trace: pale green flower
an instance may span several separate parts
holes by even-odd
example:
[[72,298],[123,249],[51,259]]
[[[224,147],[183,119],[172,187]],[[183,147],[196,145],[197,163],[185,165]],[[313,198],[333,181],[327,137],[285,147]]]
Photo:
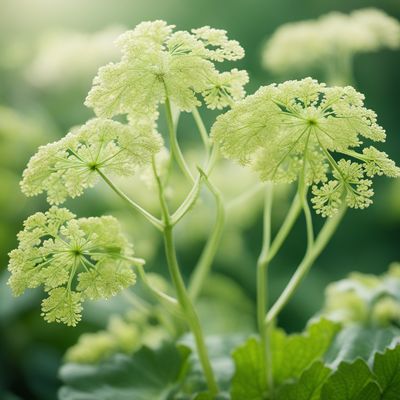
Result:
[[[135,29],[120,36],[118,44],[122,52],[121,62],[108,64],[100,69],[85,104],[93,109],[98,116],[109,117],[121,114],[128,114],[131,119],[155,119],[157,115],[158,105],[165,102],[167,95],[177,108],[183,111],[190,111],[201,104],[198,95],[211,90],[219,73],[215,68],[214,63],[226,60],[236,60],[243,57],[244,51],[236,41],[228,40],[225,31],[212,29],[208,27],[192,30],[192,32],[180,31],[173,32],[174,26],[162,21],[140,23]],[[234,99],[242,95],[242,87],[247,81],[245,72],[234,70],[228,86],[234,86],[231,93]],[[223,79],[227,80],[225,74]]]
[[377,150],[372,146],[362,149],[364,138],[373,141],[385,141],[385,131],[376,123],[376,114],[363,106],[364,96],[351,87],[327,87],[310,78],[299,81],[289,81],[279,85],[269,85],[258,90],[255,94],[236,104],[232,109],[218,118],[212,129],[212,138],[218,144],[223,155],[253,168],[263,180],[288,183],[299,180],[309,186],[313,184],[313,196],[312,201],[317,212],[325,216],[332,216],[344,201],[351,208],[366,208],[371,202],[372,190],[370,177],[375,175],[400,176],[400,170],[386,154]]
[[19,244],[18,248],[10,252],[9,270],[11,274],[9,283],[15,295],[20,295],[28,288],[33,288],[43,285],[44,289],[49,295],[42,303],[42,314],[47,322],[61,322],[74,327],[81,318],[82,302],[87,299],[109,298],[135,282],[135,276],[131,267],[134,261],[132,247],[122,234],[117,220],[110,216],[76,219],[74,214],[64,208],[53,207],[45,213],[38,212],[27,219],[24,223],[24,230],[18,234]]
[[118,49],[114,42],[116,39],[125,29],[119,26],[111,26],[102,30],[91,33],[72,31],[46,32],[44,36],[39,41],[33,60],[27,67],[25,71],[25,75],[32,85],[43,88],[51,89],[57,87],[70,87],[71,85],[76,86],[83,83],[86,85],[100,66],[107,62],[118,59],[119,53]]
[[162,143],[161,137],[154,130],[152,126],[146,125],[125,125],[115,121],[100,118],[91,120],[81,127],[73,131],[59,141],[40,147],[38,152],[31,158],[23,174],[21,185],[22,191],[30,197],[47,191],[47,199],[50,204],[59,204],[65,201],[67,197],[76,197],[81,195],[86,188],[93,187],[99,179],[99,171],[120,176],[127,176],[132,174],[139,168],[151,162],[152,156],[160,150]]
[[392,324],[398,325],[400,321],[400,298],[399,294],[400,282],[400,275],[395,271],[396,266],[390,266],[388,272],[380,276],[358,273],[352,273],[345,279],[330,284],[325,291],[325,302],[322,314],[330,319],[336,320],[346,324],[358,323],[385,326]]
[[280,73],[289,71],[308,70],[312,68],[348,68],[344,64],[348,63],[352,56],[357,53],[376,51],[382,48],[388,48],[395,49],[400,47],[400,22],[380,10],[371,8],[354,11],[348,15],[337,12],[327,14],[315,20],[302,21],[285,24],[278,28],[266,44],[263,54],[263,63],[266,68],[276,73]]

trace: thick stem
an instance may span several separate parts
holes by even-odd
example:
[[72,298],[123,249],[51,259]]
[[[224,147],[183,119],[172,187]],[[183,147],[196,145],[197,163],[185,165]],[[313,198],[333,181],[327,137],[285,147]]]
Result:
[[202,366],[209,390],[211,395],[214,396],[218,393],[218,388],[215,380],[201,328],[200,321],[189,297],[181,274],[177,259],[171,226],[166,226],[164,230],[164,241],[167,260],[170,274],[174,284],[177,294],[178,301],[181,306],[186,320],[194,336],[200,362]]
[[194,182],[194,179],[190,171],[190,170],[185,161],[178,142],[174,125],[172,114],[170,101],[168,95],[166,97],[165,104],[166,116],[169,134],[170,147],[172,155],[182,172],[188,179],[189,181]]
[[268,257],[271,240],[271,219],[273,195],[273,187],[271,183],[266,186],[264,207],[263,230],[263,240],[262,249],[257,264],[257,316],[259,332],[263,351],[263,376],[265,378],[269,388],[272,388],[272,372],[270,352],[270,341],[268,328],[264,322],[268,307]]
[[209,358],[202,331],[200,321],[188,294],[182,277],[177,259],[173,235],[173,227],[167,203],[165,198],[163,186],[156,169],[155,163],[153,158],[153,171],[157,183],[161,208],[163,216],[164,226],[163,233],[165,250],[169,272],[175,288],[178,302],[182,310],[184,317],[194,336],[199,359],[205,376],[210,394],[213,396],[218,393],[218,387],[213,372]]
[[309,251],[307,251],[305,255],[288,284],[278,299],[271,308],[265,318],[265,324],[267,325],[275,320],[275,319],[294,294],[296,290],[310,269],[316,259],[329,242],[335,232],[345,213],[346,208],[342,207],[335,216],[327,220],[318,235],[313,245]]

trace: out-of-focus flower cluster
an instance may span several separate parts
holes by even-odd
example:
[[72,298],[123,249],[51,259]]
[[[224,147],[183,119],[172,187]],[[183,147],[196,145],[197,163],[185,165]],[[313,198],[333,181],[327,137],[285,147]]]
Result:
[[37,54],[25,70],[25,74],[28,80],[36,87],[45,88],[75,85],[83,80],[90,82],[91,77],[99,66],[117,58],[119,52],[117,47],[114,43],[116,39],[125,29],[117,26],[112,26],[103,30],[92,33],[86,33],[73,31],[63,32],[55,32],[47,35],[39,42]]
[[365,323],[375,325],[384,326],[392,324],[400,325],[400,263],[394,263],[389,268],[388,272],[380,276],[357,273],[350,274],[348,278],[335,282],[329,285],[326,290],[326,298],[323,313],[326,317],[345,323]]
[[389,48],[394,49],[400,47],[400,22],[380,10],[371,8],[355,10],[349,15],[337,12],[332,12],[317,19],[286,24],[279,27],[266,44],[263,53],[263,65],[274,73],[297,70],[307,71],[311,68],[332,64],[334,59],[339,57],[343,59],[356,53],[376,51],[382,48]]

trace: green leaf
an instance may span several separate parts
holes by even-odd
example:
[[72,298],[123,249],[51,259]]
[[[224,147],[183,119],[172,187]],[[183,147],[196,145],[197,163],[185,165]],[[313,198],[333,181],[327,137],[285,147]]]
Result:
[[[206,344],[208,351],[211,364],[220,390],[229,390],[234,370],[234,366],[231,354],[233,349],[245,340],[243,335],[237,334],[235,335],[214,335],[206,337]],[[202,367],[197,354],[196,347],[193,335],[185,335],[180,342],[182,344],[192,350],[189,359],[191,366],[182,388],[182,392],[191,394],[196,393],[200,394],[207,389],[207,384],[204,378]]]
[[173,344],[166,344],[158,350],[154,350],[144,347],[131,357],[117,353],[109,359],[97,365],[67,364],[60,369],[60,376],[65,385],[60,389],[59,400],[108,400],[112,399],[125,400],[163,400],[176,388],[187,363],[190,351],[185,347],[176,348]]
[[[339,325],[326,319],[320,319],[309,324],[305,333],[288,335],[282,329],[276,329],[272,335],[272,354],[273,376],[275,386],[282,385],[286,380],[299,378],[305,370],[309,368],[315,361],[322,359],[339,329]],[[263,362],[261,343],[256,339],[251,337],[246,343],[235,350],[233,354],[236,368],[232,383],[232,390],[231,392],[233,400],[263,400],[268,389]]]
[[281,330],[274,331],[272,346],[273,356],[273,375],[275,384],[280,384],[290,378],[299,378],[303,371],[311,366],[313,362],[322,358],[330,346],[339,329],[339,325],[331,321],[324,319],[309,324],[305,333],[299,334],[287,335]]
[[235,349],[232,355],[235,363],[236,369],[232,382],[231,395],[233,400],[263,400],[267,389],[266,379],[263,373],[264,369],[263,364],[262,351],[260,343],[256,338],[250,338],[245,344]]
[[382,392],[381,400],[395,400],[399,399],[400,389],[400,345],[393,349],[388,349],[383,353],[376,353],[374,361],[373,370]]
[[353,325],[342,330],[336,337],[325,357],[326,362],[333,368],[337,367],[342,361],[352,362],[357,358],[361,358],[366,361],[371,365],[376,353],[384,351],[388,347],[400,336],[400,329],[392,327],[388,328],[381,328],[365,327],[357,325]]
[[322,386],[332,371],[329,368],[325,367],[323,363],[319,361],[317,361],[308,369],[303,372],[298,382],[286,384],[278,391],[277,400],[319,400]]
[[322,388],[321,399],[328,400],[379,400],[380,398],[379,389],[377,392],[373,380],[373,375],[365,361],[358,359],[352,363],[342,362],[335,373],[330,377]]

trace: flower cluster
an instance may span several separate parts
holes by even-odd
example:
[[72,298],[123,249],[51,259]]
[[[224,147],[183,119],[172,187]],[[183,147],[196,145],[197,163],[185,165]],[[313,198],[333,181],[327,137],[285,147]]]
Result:
[[184,31],[173,32],[174,26],[162,21],[140,23],[135,29],[120,36],[117,42],[122,52],[121,62],[108,64],[100,69],[94,81],[94,85],[86,100],[86,105],[92,108],[98,116],[107,117],[123,114],[135,119],[156,119],[159,104],[165,102],[167,96],[179,110],[190,111],[201,104],[197,96],[199,94],[205,96],[207,105],[211,108],[221,108],[244,95],[243,86],[248,79],[245,71],[232,70],[221,74],[216,69],[213,63],[228,60],[238,60],[244,56],[244,52],[238,42],[228,39],[225,31],[205,27],[188,32]]
[[45,213],[39,212],[29,217],[24,223],[24,230],[18,234],[19,244],[18,248],[10,252],[9,270],[11,274],[9,283],[15,295],[20,295],[28,288],[34,288],[42,285],[49,296],[42,301],[42,314],[47,322],[61,322],[73,327],[81,320],[82,302],[87,299],[109,298],[135,282],[135,276],[130,265],[136,260],[132,258],[133,252],[132,247],[122,234],[117,220],[109,216],[77,219],[68,209],[53,207]]
[[400,170],[386,154],[371,146],[355,151],[363,145],[362,138],[372,141],[385,141],[385,131],[376,123],[376,114],[363,106],[363,96],[351,87],[328,87],[310,78],[299,81],[288,81],[282,84],[263,87],[253,95],[238,103],[229,111],[218,118],[212,129],[213,140],[219,145],[222,153],[228,158],[234,159],[245,165],[249,165],[258,172],[262,180],[288,183],[298,180],[312,186],[314,209],[324,216],[333,216],[344,201],[351,208],[366,208],[371,202],[372,191],[370,178],[375,175],[400,176]]
[[336,12],[325,15],[316,20],[305,21],[285,24],[279,28],[266,44],[263,54],[263,63],[266,68],[275,72],[281,72],[287,70],[307,69],[318,66],[319,64],[332,63],[332,59],[339,55],[342,58],[360,52],[370,52],[385,47],[394,49],[400,47],[400,23],[380,10],[370,8],[357,10],[348,15]]
[[[89,81],[100,65],[118,59],[118,48],[114,45],[115,40],[125,29],[119,26],[111,26],[103,30],[92,33],[88,33],[73,31],[47,33],[39,42],[37,52],[33,60],[28,66],[25,71],[25,75],[32,85],[44,88],[65,87]],[[81,56],[85,53],[85,57]]]
[[393,263],[387,272],[380,276],[370,275],[355,273],[350,274],[348,278],[332,283],[327,287],[325,295],[325,302],[322,314],[332,320],[339,321],[346,324],[359,323],[370,323],[383,326],[400,323],[400,298],[399,294],[400,284],[400,263]]
[[93,187],[99,179],[99,172],[109,173],[124,176],[134,173],[136,169],[150,163],[152,156],[160,150],[162,143],[161,137],[154,130],[152,126],[140,124],[132,125],[125,125],[112,120],[98,118],[91,120],[81,127],[71,132],[59,141],[40,147],[38,153],[31,158],[23,174],[21,185],[23,192],[29,196],[37,195],[45,191],[50,204],[59,204],[65,201],[67,197],[76,197],[82,194],[85,188]]

